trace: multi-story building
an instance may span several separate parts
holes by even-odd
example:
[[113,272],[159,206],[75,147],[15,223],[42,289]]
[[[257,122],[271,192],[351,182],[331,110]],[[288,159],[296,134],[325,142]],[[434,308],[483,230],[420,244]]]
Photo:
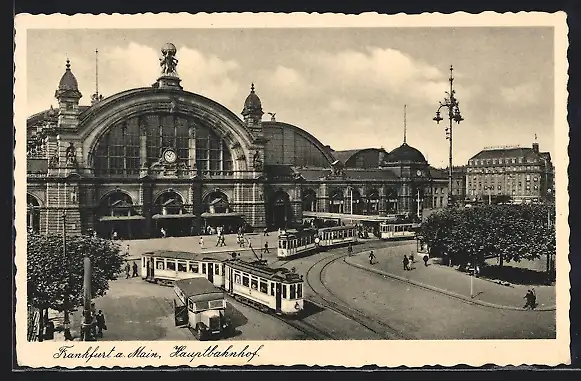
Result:
[[467,198],[472,201],[492,202],[501,195],[504,200],[511,200],[516,203],[544,201],[554,196],[554,169],[549,152],[539,152],[539,145],[536,141],[531,148],[525,147],[501,147],[484,149],[470,159],[466,171]]
[[263,121],[262,103],[253,85],[242,107],[242,118],[218,103],[200,95],[184,90],[176,73],[175,46],[167,43],[163,49],[163,73],[152,86],[128,90],[104,98],[95,91],[88,106],[79,104],[82,96],[69,62],[54,94],[59,106],[28,117],[27,123],[27,184],[28,228],[45,233],[65,230],[72,235],[94,231],[103,236],[110,236],[114,230],[121,237],[148,237],[158,235],[162,227],[171,235],[197,234],[205,225],[237,226],[246,223],[253,228],[280,227],[301,222],[304,211],[381,215],[392,213],[421,214],[421,210],[432,198],[429,166],[423,154],[405,142],[390,152],[377,148],[349,151],[333,151],[299,126],[274,120]]
[[[431,208],[438,209],[447,207],[448,203],[449,173],[448,169],[435,168],[431,167],[430,170],[432,182],[432,193]],[[456,166],[452,168],[452,198],[456,204],[464,202],[466,194],[466,166]]]

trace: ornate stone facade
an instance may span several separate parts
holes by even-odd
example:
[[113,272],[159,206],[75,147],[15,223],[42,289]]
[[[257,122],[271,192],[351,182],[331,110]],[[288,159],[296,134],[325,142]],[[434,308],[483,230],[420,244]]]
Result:
[[431,180],[428,164],[420,152],[405,144],[389,153],[382,149],[350,151],[349,157],[338,159],[347,153],[335,152],[299,127],[273,120],[263,122],[262,104],[253,85],[243,107],[241,119],[221,104],[182,89],[177,72],[176,48],[167,43],[162,50],[161,76],[151,87],[128,90],[99,100],[90,106],[79,106],[81,95],[69,61],[55,94],[59,107],[31,116],[28,120],[28,184],[29,228],[45,233],[61,231],[65,227],[70,234],[83,234],[94,231],[106,237],[114,231],[123,236],[134,237],[158,236],[162,228],[175,235],[197,234],[208,225],[230,225],[233,229],[242,223],[256,229],[286,226],[301,222],[305,210],[311,211],[379,215],[399,213],[417,214],[431,198]]

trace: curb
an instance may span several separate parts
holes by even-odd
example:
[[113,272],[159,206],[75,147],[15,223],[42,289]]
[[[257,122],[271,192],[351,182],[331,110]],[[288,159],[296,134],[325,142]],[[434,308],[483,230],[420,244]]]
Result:
[[[344,262],[351,266],[392,278],[400,281],[412,284],[418,287],[426,289],[452,297],[463,300],[472,304],[499,309],[519,311],[523,312],[527,311],[522,308],[511,306],[507,306],[495,304],[478,300],[443,289],[439,288],[423,283],[407,279],[403,277],[380,270],[369,267],[349,261],[349,257],[345,257]],[[537,308],[534,311],[555,311],[557,306],[549,306],[551,307]]]

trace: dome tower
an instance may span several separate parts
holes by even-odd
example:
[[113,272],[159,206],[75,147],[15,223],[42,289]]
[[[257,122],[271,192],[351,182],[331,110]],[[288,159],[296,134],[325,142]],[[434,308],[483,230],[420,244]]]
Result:
[[244,103],[244,107],[241,114],[243,115],[245,123],[249,129],[253,132],[258,133],[262,133],[262,120],[263,112],[260,98],[259,98],[255,92],[254,82],[251,85],[251,90]]
[[55,97],[58,102],[59,111],[58,122],[59,127],[74,127],[77,123],[77,118],[80,113],[79,106],[79,101],[82,95],[78,89],[78,82],[71,70],[70,60],[67,57],[66,64],[66,69],[59,82],[58,88],[55,92]]

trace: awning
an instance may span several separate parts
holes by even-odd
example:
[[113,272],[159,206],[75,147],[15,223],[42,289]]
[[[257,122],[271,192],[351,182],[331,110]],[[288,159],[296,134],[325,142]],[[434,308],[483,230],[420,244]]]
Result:
[[193,218],[196,216],[193,214],[189,214],[185,213],[187,214],[168,214],[164,215],[160,214],[156,214],[152,216],[152,219],[168,219],[187,218]]
[[228,213],[211,213],[205,212],[203,213],[202,213],[201,217],[206,218],[228,217],[241,217],[244,215],[241,213],[232,212]]
[[99,221],[120,221],[139,220],[143,220],[146,218],[140,215],[133,215],[131,216],[104,216],[99,218]]

